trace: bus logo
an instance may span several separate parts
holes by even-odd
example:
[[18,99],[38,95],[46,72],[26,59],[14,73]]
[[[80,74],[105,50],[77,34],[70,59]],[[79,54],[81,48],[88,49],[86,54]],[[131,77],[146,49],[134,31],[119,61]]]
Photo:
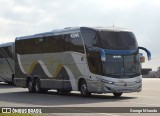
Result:
[[80,33],[74,33],[70,34],[71,39],[72,38],[76,38],[80,37],[79,34]]
[[127,86],[127,83],[125,81],[121,80],[118,82],[122,84],[120,85]]
[[115,55],[117,56],[113,56],[113,58],[121,58],[121,56],[119,55]]

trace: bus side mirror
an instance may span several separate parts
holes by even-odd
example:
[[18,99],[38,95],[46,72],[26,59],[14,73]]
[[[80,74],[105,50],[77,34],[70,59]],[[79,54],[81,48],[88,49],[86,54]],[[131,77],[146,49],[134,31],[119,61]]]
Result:
[[105,52],[102,48],[97,48],[101,55],[101,61],[105,62],[106,61],[106,57]]
[[143,63],[145,62],[145,57],[144,56],[140,56],[140,62]]
[[151,55],[150,51],[143,47],[138,47],[138,49],[144,50],[147,54],[148,60],[151,60]]
[[100,53],[101,57],[101,61],[105,62],[106,61],[106,57],[104,49],[96,47],[93,47],[91,51],[98,51]]

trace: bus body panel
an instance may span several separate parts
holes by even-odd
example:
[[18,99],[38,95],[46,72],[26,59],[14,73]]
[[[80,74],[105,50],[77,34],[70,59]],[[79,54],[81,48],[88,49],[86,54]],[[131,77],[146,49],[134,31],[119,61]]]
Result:
[[0,81],[2,82],[6,82],[11,83],[12,81],[13,76],[15,73],[15,71],[14,64],[15,66],[14,61],[14,43],[4,43],[6,44],[1,44],[0,47]]
[[84,68],[85,62],[80,59],[85,56],[84,55],[84,54],[73,52],[66,52],[62,53],[49,53],[39,54],[21,55],[17,54],[17,60],[18,60],[17,64],[16,72],[20,72],[18,73],[16,73],[16,77],[25,78],[26,78],[26,75],[35,76],[40,76],[42,85],[42,87],[47,88],[56,88],[54,89],[62,88],[65,84],[66,86],[64,87],[72,88],[72,90],[78,90],[77,86],[77,82],[79,79],[79,78],[84,76],[85,75],[85,71]]
[[[40,78],[41,88],[54,89],[61,89],[75,91],[79,91],[79,80],[84,79],[87,84],[88,91],[94,93],[122,93],[137,92],[141,91],[142,83],[142,77],[139,71],[138,75],[126,78],[126,76],[120,78],[120,76],[108,76],[102,71],[105,71],[102,66],[106,68],[107,64],[102,63],[107,59],[103,57],[110,56],[102,48],[94,47],[99,41],[95,40],[96,37],[99,37],[99,35],[92,36],[92,35],[101,31],[101,29],[98,29],[82,27],[82,28],[76,28],[70,29],[58,30],[51,32],[33,35],[34,36],[28,36],[16,38],[15,44],[16,48],[15,63],[15,70],[16,74],[15,82],[17,86],[23,87],[27,87],[27,78],[29,78],[34,82],[34,78]],[[136,40],[131,32],[127,30],[123,29],[103,29],[103,31],[116,32],[124,31],[130,33],[126,36],[124,33],[127,39],[128,35],[133,37],[134,44],[136,49],[134,54],[138,54],[134,56],[139,58],[138,53],[139,53],[137,45]],[[91,37],[93,41],[89,41],[84,38],[83,28],[84,30],[91,30]],[[117,46],[110,46],[117,49],[112,52],[118,51]],[[100,52],[103,52],[103,56],[100,60]],[[125,52],[128,56],[131,55],[131,52]],[[125,45],[128,47],[122,37],[124,46]],[[118,57],[122,54],[117,54],[116,58],[120,58]],[[95,64],[97,60],[100,65]],[[97,67],[101,67],[100,70],[97,70]],[[92,57],[98,58],[96,60]],[[91,43],[93,45],[90,47]],[[104,41],[104,35],[103,38]]]
[[90,92],[95,93],[125,93],[136,92],[140,92],[142,87],[142,76],[140,76],[132,78],[124,79],[126,78],[118,79],[110,77],[101,76],[99,75],[95,75],[93,74],[92,78],[96,78],[92,80],[88,80],[89,90]]

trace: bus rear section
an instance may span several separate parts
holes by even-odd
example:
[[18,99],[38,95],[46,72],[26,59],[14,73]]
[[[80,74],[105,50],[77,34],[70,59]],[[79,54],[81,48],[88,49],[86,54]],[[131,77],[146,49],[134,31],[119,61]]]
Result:
[[15,59],[16,67],[16,77],[15,82],[17,86],[23,87],[27,87],[30,93],[31,92],[38,93],[45,92],[50,89],[54,89],[58,91],[60,93],[68,93],[72,91],[78,91],[78,84],[79,79],[84,77],[85,73],[85,69],[84,68],[86,63],[84,47],[80,32],[77,28],[73,30],[62,30],[54,32],[55,31],[51,32],[39,34],[23,37],[17,38],[15,44],[16,55]]
[[15,69],[14,65],[15,67],[14,60],[14,44],[13,42],[9,42],[9,43],[0,44],[0,81],[2,82],[6,82],[10,84],[13,84],[14,82],[14,78],[15,70],[13,69]]

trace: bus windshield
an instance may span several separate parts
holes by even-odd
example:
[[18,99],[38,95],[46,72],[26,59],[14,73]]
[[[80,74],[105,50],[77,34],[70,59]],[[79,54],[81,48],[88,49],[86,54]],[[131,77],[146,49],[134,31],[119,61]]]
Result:
[[105,75],[113,77],[115,76],[118,77],[131,77],[137,75],[137,76],[140,75],[141,71],[141,67],[140,62],[138,59],[137,55],[130,55],[126,56],[116,55],[107,55],[106,58],[106,60],[104,64]]
[[134,33],[128,32],[121,32],[105,31],[99,31],[98,33],[101,45],[101,47],[105,49],[118,50],[130,50],[134,49],[138,47],[137,42],[134,35],[132,34]]

